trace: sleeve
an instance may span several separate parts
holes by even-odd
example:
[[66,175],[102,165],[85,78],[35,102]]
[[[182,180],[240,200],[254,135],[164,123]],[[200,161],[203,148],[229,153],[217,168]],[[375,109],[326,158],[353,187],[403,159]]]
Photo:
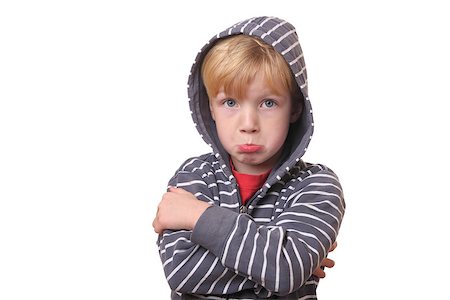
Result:
[[[286,189],[296,191],[290,194],[281,213],[271,222],[263,226],[256,223],[247,214],[239,214],[225,208],[214,206],[208,208],[198,221],[196,226],[192,232],[174,232],[165,234],[161,239],[160,248],[167,278],[173,289],[182,292],[213,294],[224,294],[236,292],[243,289],[252,288],[257,292],[266,289],[269,295],[286,295],[300,288],[308,279],[326,255],[331,245],[335,240],[344,214],[345,206],[341,187],[337,178],[330,170],[322,169],[319,173],[309,175],[304,179],[294,180]],[[191,280],[194,276],[198,280]]]
[[[203,246],[192,241],[192,231],[184,230],[175,231],[167,230],[158,237],[158,244],[160,257],[162,262],[165,275],[171,289],[176,292],[196,294],[231,294],[246,289],[251,289],[255,286],[254,282],[247,278],[237,274],[235,271],[223,266],[218,256],[217,256]],[[180,187],[194,194],[198,199],[214,205],[214,197],[207,185],[201,178],[190,172],[179,171],[169,182],[169,186],[175,186]],[[229,213],[229,217],[236,220],[239,214],[235,213],[230,210],[225,210]],[[217,226],[221,227],[221,223],[215,219],[212,223],[205,226]],[[235,221],[229,221],[226,222],[231,226]],[[208,210],[218,206],[211,206]],[[228,232],[223,231],[225,235]]]

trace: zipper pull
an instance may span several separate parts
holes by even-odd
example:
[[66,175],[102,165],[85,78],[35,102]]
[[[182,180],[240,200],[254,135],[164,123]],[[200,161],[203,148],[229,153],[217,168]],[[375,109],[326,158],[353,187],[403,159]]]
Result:
[[246,214],[247,212],[247,207],[245,205],[241,205],[239,211],[241,214]]

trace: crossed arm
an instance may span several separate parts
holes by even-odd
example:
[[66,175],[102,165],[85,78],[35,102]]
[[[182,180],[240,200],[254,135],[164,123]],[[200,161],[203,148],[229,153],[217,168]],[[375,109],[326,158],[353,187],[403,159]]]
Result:
[[[164,230],[193,230],[199,218],[211,204],[199,200],[191,193],[181,188],[170,187],[168,191],[163,196],[158,206],[157,212],[153,222],[153,226],[156,233],[162,234]],[[313,274],[319,278],[324,278],[326,275],[324,268],[331,268],[336,264],[333,260],[326,257],[322,261],[319,267],[314,270]],[[329,250],[329,252],[333,251],[337,246],[335,241]]]

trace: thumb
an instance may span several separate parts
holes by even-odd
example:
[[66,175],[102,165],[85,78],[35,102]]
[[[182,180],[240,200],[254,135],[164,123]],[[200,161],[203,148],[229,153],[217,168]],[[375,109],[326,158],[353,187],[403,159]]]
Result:
[[331,252],[336,249],[337,245],[337,241],[335,241],[331,246],[329,250],[329,252]]

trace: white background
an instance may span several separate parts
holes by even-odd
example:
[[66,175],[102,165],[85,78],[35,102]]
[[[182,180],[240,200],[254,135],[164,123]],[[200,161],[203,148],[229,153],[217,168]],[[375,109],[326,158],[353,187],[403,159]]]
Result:
[[342,182],[348,208],[333,257],[338,262],[319,286],[319,299],[443,299],[448,297],[448,201],[448,160],[449,36],[450,20],[443,1],[160,1],[1,1],[0,10],[0,299],[168,299],[169,290],[164,278],[151,225],[157,204],[173,172],[188,157],[209,151],[198,135],[191,121],[186,96],[187,76],[196,53],[212,35],[245,18],[262,15],[278,16],[296,25],[306,59],[316,126],[315,135],[305,157],[307,161],[324,163],[336,171]]

